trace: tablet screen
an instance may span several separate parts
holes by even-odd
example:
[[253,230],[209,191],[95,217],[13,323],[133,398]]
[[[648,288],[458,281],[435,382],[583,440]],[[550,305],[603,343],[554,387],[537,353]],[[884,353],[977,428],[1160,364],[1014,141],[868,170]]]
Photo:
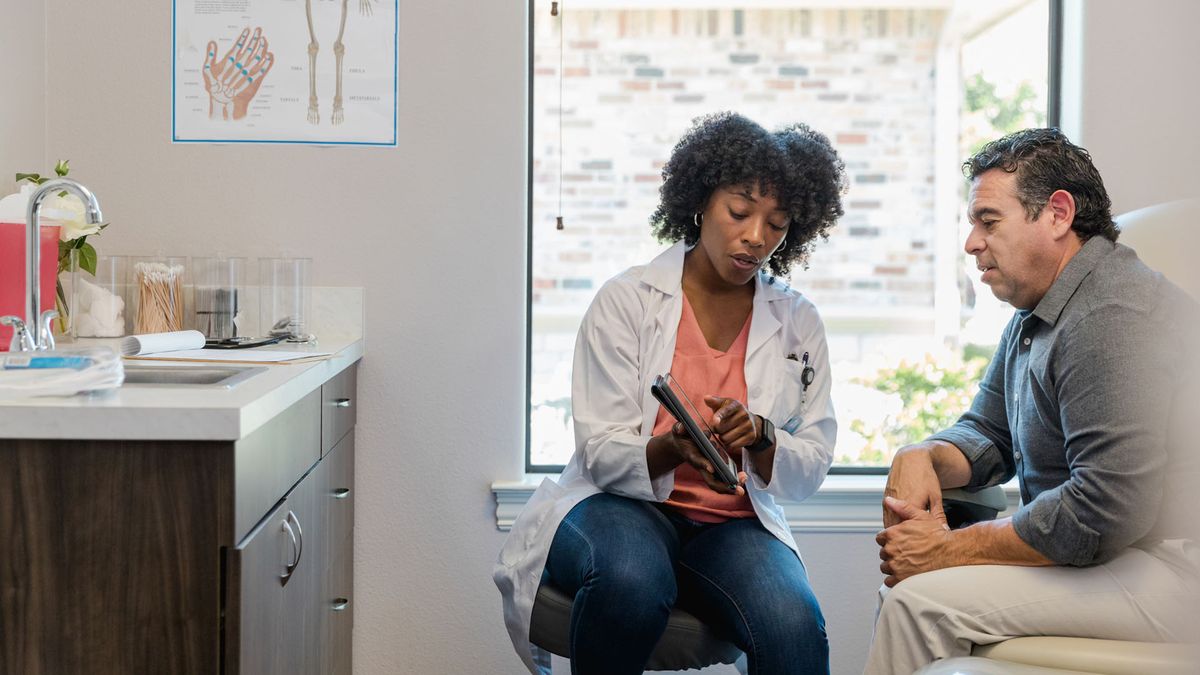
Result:
[[666,379],[667,385],[683,405],[684,412],[688,413],[688,417],[692,418],[712,443],[714,447],[720,451],[722,456],[726,459],[730,458],[730,450],[725,445],[704,417],[691,401],[691,396],[684,392],[682,384],[668,372]]

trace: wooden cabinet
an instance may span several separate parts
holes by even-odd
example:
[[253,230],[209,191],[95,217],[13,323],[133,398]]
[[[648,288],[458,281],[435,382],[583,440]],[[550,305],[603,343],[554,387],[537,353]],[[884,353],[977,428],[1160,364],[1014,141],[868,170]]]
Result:
[[322,648],[322,673],[350,675],[352,666],[351,641],[353,622],[353,528],[354,506],[353,486],[354,466],[354,433],[351,427],[346,436],[339,441],[322,463],[327,469],[326,488],[322,494],[327,501],[329,518],[325,541],[324,562],[326,566],[322,596],[321,631],[328,641]]
[[0,539],[10,546],[0,558],[0,675],[69,673],[195,673],[261,675],[351,673],[355,369],[353,365],[246,437],[236,442],[0,440]]

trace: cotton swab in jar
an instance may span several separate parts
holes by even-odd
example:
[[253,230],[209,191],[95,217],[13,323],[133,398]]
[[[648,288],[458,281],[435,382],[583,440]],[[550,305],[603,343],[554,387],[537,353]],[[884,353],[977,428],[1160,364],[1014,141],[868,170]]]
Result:
[[139,297],[136,329],[138,333],[156,333],[182,330],[183,320],[182,285],[183,266],[178,265],[170,265],[154,262],[140,262],[134,265]]

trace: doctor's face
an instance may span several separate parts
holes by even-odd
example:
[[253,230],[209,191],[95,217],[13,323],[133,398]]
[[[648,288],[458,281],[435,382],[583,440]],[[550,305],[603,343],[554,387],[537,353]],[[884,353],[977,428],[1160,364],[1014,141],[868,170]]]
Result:
[[697,248],[711,264],[711,268],[723,281],[735,285],[750,283],[762,265],[784,240],[788,229],[788,215],[779,205],[774,197],[762,194],[757,187],[730,186],[714,190],[703,212]]

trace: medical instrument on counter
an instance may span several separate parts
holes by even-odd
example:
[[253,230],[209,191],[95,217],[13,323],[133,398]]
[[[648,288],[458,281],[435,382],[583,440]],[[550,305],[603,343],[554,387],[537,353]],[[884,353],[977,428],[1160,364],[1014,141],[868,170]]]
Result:
[[242,336],[220,339],[206,339],[203,349],[241,349],[252,348],[267,345],[276,344],[288,337],[288,334],[279,334],[266,337],[256,338]]

